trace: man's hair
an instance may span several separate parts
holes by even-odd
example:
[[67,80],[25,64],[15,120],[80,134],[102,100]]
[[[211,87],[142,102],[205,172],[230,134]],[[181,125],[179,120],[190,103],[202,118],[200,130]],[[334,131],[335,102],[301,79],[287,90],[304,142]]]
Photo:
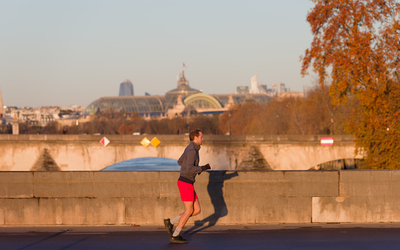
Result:
[[200,134],[201,130],[199,129],[195,129],[191,131],[189,135],[190,142],[191,141],[195,140],[194,139],[194,137],[198,137]]

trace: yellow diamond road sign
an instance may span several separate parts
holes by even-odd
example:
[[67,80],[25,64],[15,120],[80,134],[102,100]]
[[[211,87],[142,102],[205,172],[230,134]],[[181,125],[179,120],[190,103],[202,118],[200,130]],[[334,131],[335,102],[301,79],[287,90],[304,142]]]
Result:
[[156,147],[160,144],[160,140],[158,138],[154,137],[151,141],[151,144],[155,147]]
[[140,142],[142,146],[143,145],[145,147],[147,147],[151,142],[146,138],[148,137],[144,137]]
[[140,142],[140,144],[144,146],[144,147],[148,147],[150,144],[154,146],[155,147],[156,147],[161,143],[159,139],[155,137],[150,141],[149,141],[147,137],[144,137]]

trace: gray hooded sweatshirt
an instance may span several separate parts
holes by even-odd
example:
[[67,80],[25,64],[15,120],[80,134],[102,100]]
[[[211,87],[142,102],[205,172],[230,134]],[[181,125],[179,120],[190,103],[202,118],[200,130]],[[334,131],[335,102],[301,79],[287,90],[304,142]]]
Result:
[[180,172],[180,176],[178,180],[188,183],[192,184],[196,181],[195,180],[196,175],[201,173],[201,172],[206,170],[206,166],[199,166],[199,155],[200,145],[199,145],[192,141],[190,141],[190,143],[185,149],[178,161],[178,163],[181,167]]

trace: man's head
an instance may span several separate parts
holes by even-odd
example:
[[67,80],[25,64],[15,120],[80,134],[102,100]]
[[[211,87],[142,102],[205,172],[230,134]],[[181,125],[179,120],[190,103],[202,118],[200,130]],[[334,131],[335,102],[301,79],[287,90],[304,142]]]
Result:
[[190,132],[189,137],[190,141],[192,141],[199,145],[203,145],[202,144],[203,139],[204,141],[202,133],[200,129],[195,129]]

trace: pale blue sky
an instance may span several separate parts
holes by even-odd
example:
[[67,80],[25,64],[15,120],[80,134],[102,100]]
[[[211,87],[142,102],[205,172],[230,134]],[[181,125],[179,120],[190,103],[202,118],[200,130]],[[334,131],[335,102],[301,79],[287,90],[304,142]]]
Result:
[[4,105],[29,106],[55,105],[68,106],[72,104],[85,106],[101,96],[118,96],[119,83],[129,78],[134,86],[135,95],[140,96],[147,92],[153,95],[161,95],[176,87],[176,76],[185,61],[187,65],[185,72],[192,88],[202,89],[205,94],[224,93],[233,93],[238,85],[250,85],[250,79],[256,72],[260,83],[269,84],[282,82],[293,91],[302,91],[304,85],[312,86],[312,77],[302,78],[300,74],[301,64],[299,58],[310,45],[312,38],[309,25],[306,21],[306,14],[314,4],[308,0],[204,0],[200,1],[182,0],[63,0],[0,0],[0,85],[3,95]]

